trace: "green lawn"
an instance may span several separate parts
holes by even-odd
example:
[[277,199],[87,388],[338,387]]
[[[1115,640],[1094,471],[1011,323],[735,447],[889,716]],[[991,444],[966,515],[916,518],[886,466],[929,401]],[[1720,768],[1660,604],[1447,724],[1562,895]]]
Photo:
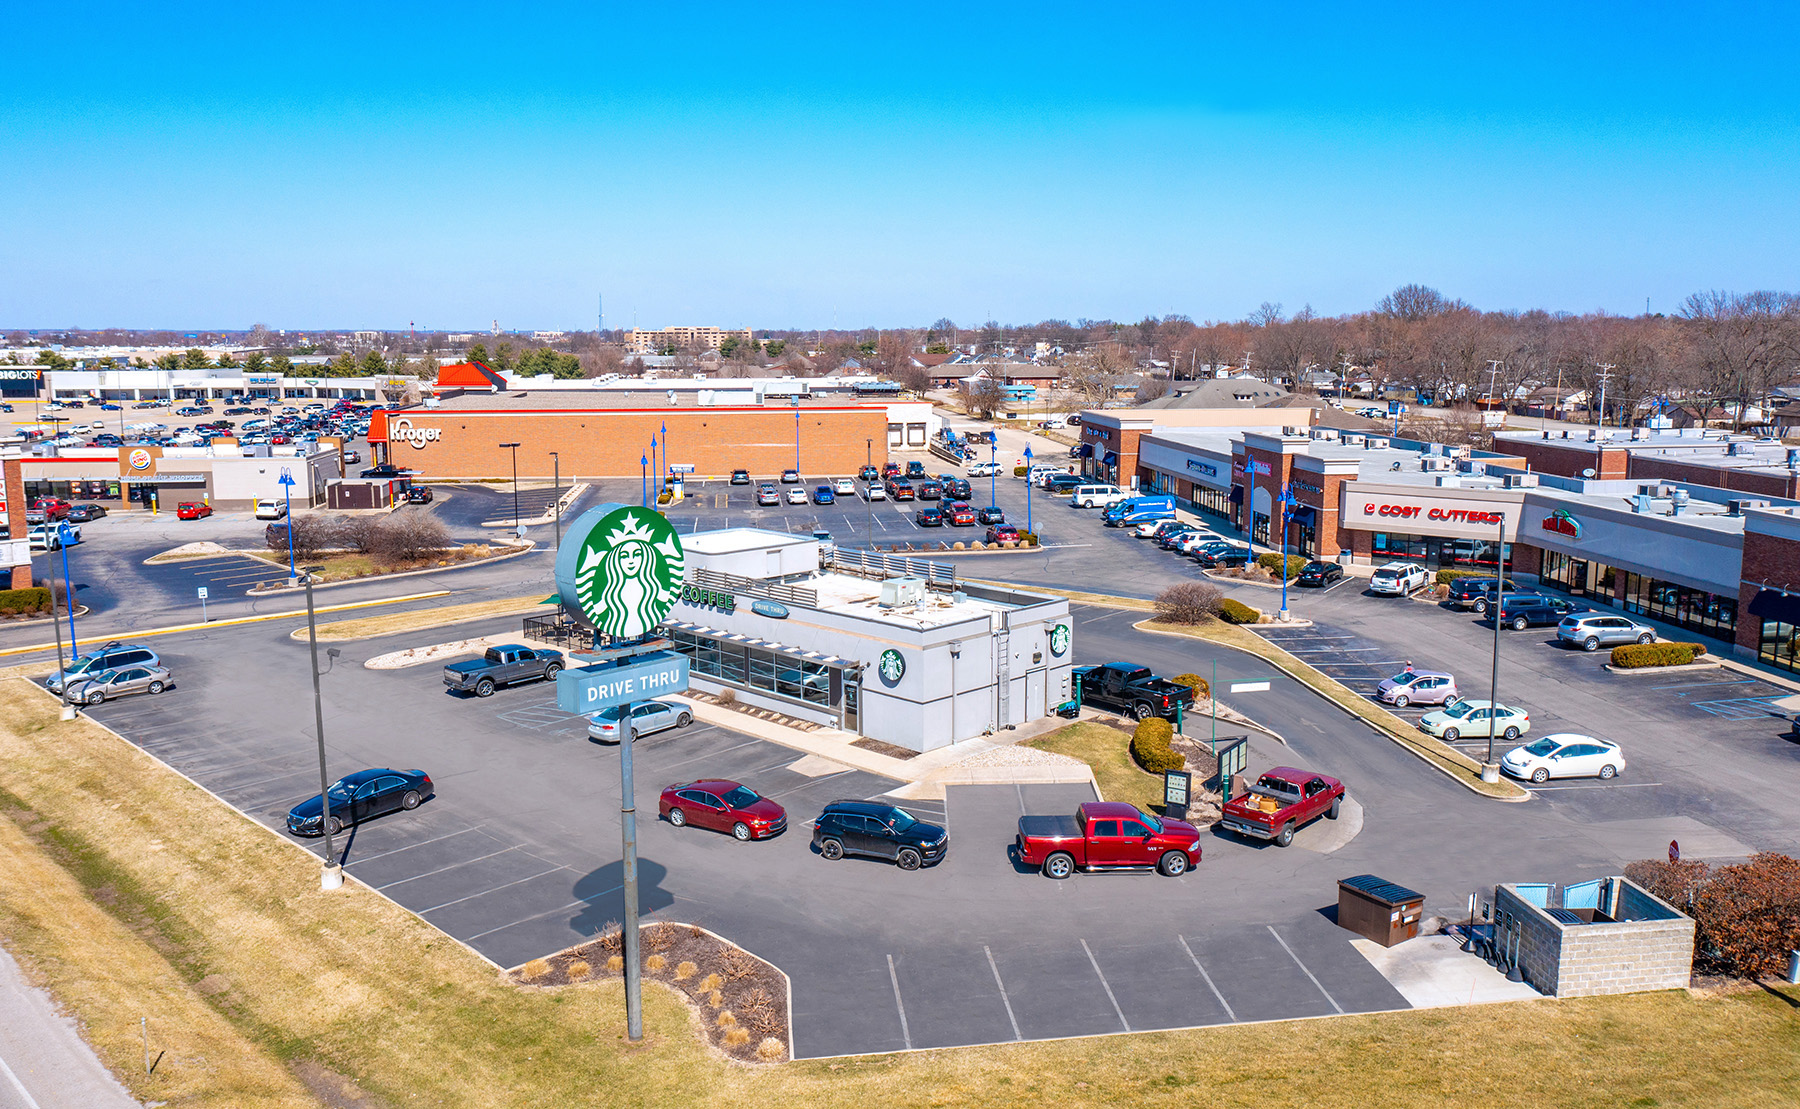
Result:
[[1131,732],[1095,722],[1077,722],[1022,745],[1071,757],[1090,764],[1104,800],[1130,802],[1143,810],[1162,813],[1163,779],[1138,767],[1129,752]]

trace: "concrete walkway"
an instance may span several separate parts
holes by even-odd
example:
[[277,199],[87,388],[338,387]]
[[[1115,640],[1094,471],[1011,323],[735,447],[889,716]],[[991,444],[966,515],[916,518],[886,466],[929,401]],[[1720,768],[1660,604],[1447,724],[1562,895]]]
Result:
[[60,1013],[49,994],[30,985],[9,953],[0,948],[0,1109],[138,1109],[139,1104],[108,1070],[82,1038],[74,1021]]
[[1527,983],[1513,983],[1478,956],[1462,952],[1455,939],[1444,935],[1419,936],[1388,949],[1363,937],[1349,941],[1415,1009],[1543,999],[1543,995]]

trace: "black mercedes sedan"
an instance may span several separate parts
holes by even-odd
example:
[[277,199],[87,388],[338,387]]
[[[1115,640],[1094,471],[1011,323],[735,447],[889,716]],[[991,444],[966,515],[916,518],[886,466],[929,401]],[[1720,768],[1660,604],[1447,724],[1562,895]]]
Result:
[[[328,788],[331,804],[330,831],[336,835],[343,827],[397,810],[412,810],[435,795],[432,781],[424,771],[380,768],[361,771],[344,777]],[[316,836],[325,834],[320,819],[324,807],[320,795],[315,795],[290,809],[287,819],[288,830],[295,835]]]

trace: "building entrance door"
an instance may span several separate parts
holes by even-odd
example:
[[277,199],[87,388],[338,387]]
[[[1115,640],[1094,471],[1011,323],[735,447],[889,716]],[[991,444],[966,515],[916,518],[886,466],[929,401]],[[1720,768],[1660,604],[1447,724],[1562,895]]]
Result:
[[1026,677],[1025,704],[1027,714],[1034,717],[1040,717],[1047,714],[1048,707],[1045,701],[1046,689],[1046,671],[1041,669],[1027,671]]

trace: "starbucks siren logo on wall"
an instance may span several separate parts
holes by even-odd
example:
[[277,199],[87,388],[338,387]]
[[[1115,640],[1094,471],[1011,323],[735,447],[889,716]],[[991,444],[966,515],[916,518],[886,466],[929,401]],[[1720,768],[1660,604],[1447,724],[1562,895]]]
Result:
[[606,504],[584,513],[575,523],[558,554],[555,576],[563,606],[603,635],[633,640],[650,634],[665,617],[679,594],[686,560],[676,531],[661,514],[643,507]]
[[1052,654],[1059,657],[1067,653],[1070,645],[1071,635],[1071,628],[1065,624],[1057,624],[1052,627],[1049,636],[1049,646]]
[[897,650],[887,649],[882,652],[878,660],[878,673],[882,680],[890,686],[899,682],[904,675],[906,668],[904,658]]

